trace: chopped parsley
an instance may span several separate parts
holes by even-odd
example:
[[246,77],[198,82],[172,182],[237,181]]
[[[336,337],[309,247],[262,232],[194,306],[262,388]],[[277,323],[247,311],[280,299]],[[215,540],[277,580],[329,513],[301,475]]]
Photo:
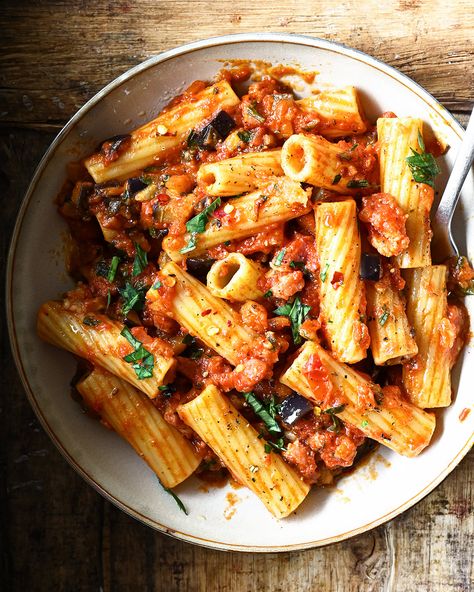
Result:
[[418,142],[421,152],[418,152],[411,148],[412,155],[408,156],[406,160],[412,174],[414,181],[418,183],[424,183],[434,188],[434,179],[439,174],[440,170],[436,162],[434,157],[431,153],[427,153],[425,149],[425,145],[420,131],[418,131]]
[[136,252],[132,270],[132,276],[136,276],[140,274],[144,270],[148,264],[147,255],[146,251],[143,250],[138,243],[135,243]]
[[221,198],[219,197],[198,214],[189,220],[186,224],[186,229],[191,235],[187,245],[182,249],[180,251],[181,255],[193,250],[196,248],[196,235],[204,232],[210,216],[221,204]]
[[252,136],[251,132],[250,132],[246,130],[240,130],[242,131],[238,131],[237,134],[240,140],[248,144]]
[[272,452],[272,448],[278,451],[286,451],[287,449],[285,445],[284,439],[285,438],[281,437],[274,441],[267,441],[264,446],[264,449],[267,454]]
[[338,406],[329,408],[323,411],[323,413],[329,414],[332,420],[332,425],[328,429],[328,431],[338,433],[342,426],[342,422],[337,416],[337,414],[343,411],[346,405],[344,404]]
[[298,296],[297,296],[292,303],[288,303],[275,309],[273,312],[278,315],[290,318],[293,340],[296,346],[301,343],[302,339],[299,333],[301,325],[307,317],[312,307],[303,304]]
[[362,429],[363,428],[366,428],[368,426],[368,422],[367,420],[363,420],[361,424]]
[[282,262],[286,252],[286,248],[283,248],[277,255],[275,259],[274,264],[276,266],[281,266]]
[[126,282],[125,287],[120,289],[119,290],[120,294],[124,301],[122,308],[122,313],[126,315],[132,310],[138,311],[142,310],[144,305],[145,299],[145,288],[137,288],[128,282]]
[[185,515],[189,515],[189,513],[186,507],[177,494],[176,494],[170,489],[164,486],[159,479],[158,480],[160,484],[163,488],[175,501],[179,508]]
[[386,323],[388,319],[390,314],[388,308],[384,305],[382,314],[381,315],[379,319],[379,322],[380,326],[384,326]]
[[181,354],[184,357],[196,360],[201,358],[204,352],[203,348],[198,347],[196,340],[192,335],[188,334],[183,338],[182,343],[187,346],[186,350]]
[[219,197],[210,204],[210,205],[205,208],[198,214],[189,220],[186,224],[186,230],[191,233],[200,233],[204,232],[210,215],[221,205],[221,198]]
[[253,410],[256,415],[260,417],[271,434],[278,434],[282,432],[280,427],[275,418],[276,412],[276,406],[273,398],[270,404],[264,404],[257,398],[253,392],[245,392],[243,396],[245,400]]
[[341,179],[342,177],[342,175],[340,174],[336,174],[332,182],[332,185],[337,185]]
[[107,274],[107,279],[109,282],[113,282],[116,276],[117,269],[120,262],[120,257],[116,256],[113,256],[111,262],[110,267]]
[[325,282],[326,281],[329,268],[329,263],[326,263],[324,268],[320,275],[321,282]]
[[363,179],[361,180],[357,180],[351,179],[347,184],[347,188],[362,188],[369,187],[369,183],[368,181]]
[[153,376],[154,361],[154,357],[149,351],[145,349],[143,345],[139,340],[135,338],[127,327],[124,327],[120,334],[135,348],[133,352],[123,357],[124,361],[131,363],[138,379],[142,380]]
[[196,248],[196,233],[192,233],[186,246],[181,249],[180,252],[182,254],[192,251]]
[[156,290],[159,289],[163,285],[161,281],[160,280],[156,280],[152,287],[152,288]]
[[256,104],[252,104],[252,105],[247,106],[247,111],[251,117],[252,117],[261,123],[265,122],[265,118],[264,116],[260,114],[255,105]]
[[159,390],[162,395],[168,398],[172,396],[172,394],[176,392],[176,387],[172,384],[168,384],[166,385],[162,385],[158,387]]
[[273,294],[272,290],[269,290],[263,294],[264,299],[265,298],[269,298],[273,296]]

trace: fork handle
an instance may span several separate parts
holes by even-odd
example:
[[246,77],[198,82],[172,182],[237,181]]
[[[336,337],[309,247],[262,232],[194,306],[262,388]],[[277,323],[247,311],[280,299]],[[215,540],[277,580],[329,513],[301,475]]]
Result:
[[434,235],[438,243],[444,243],[452,249],[456,255],[460,255],[451,234],[451,222],[453,214],[459,199],[461,189],[470,170],[474,157],[474,110],[471,115],[451,173],[447,184],[441,199],[432,223]]

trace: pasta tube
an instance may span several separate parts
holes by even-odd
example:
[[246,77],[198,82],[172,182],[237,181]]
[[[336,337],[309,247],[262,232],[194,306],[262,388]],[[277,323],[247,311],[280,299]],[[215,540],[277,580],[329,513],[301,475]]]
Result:
[[359,277],[361,246],[357,222],[356,207],[353,199],[339,202],[327,202],[318,204],[316,208],[316,248],[320,264],[320,316],[329,346],[339,360],[349,363],[354,363],[364,358],[369,344],[368,330],[364,323],[365,313],[365,294],[364,283]]
[[244,302],[248,300],[257,300],[263,297],[263,293],[257,286],[257,282],[263,272],[261,266],[252,260],[247,258],[242,253],[231,253],[224,258],[215,262],[212,266],[207,276],[207,286],[211,293],[220,298],[224,298],[231,301]]
[[269,225],[284,222],[302,215],[310,211],[309,190],[303,190],[299,184],[285,177],[274,177],[259,188],[259,190],[229,201],[223,209],[223,215],[217,220],[211,221],[203,233],[192,235],[188,233],[182,237],[166,237],[163,242],[163,248],[170,258],[175,261],[180,261],[186,256],[181,251],[193,237],[195,246],[190,252],[192,257],[196,256],[205,252],[210,248],[230,240],[246,238],[266,229]]
[[231,196],[252,191],[256,189],[265,177],[284,175],[281,166],[281,149],[247,153],[228,159],[202,165],[197,173],[197,181],[206,194],[214,196]]
[[297,103],[304,112],[313,113],[320,121],[317,127],[318,133],[327,138],[336,138],[354,134],[360,134],[365,132],[367,128],[359,101],[357,90],[351,86],[342,88],[326,90],[297,101]]
[[418,355],[403,366],[403,383],[411,401],[422,408],[443,407],[448,406],[451,402],[450,349],[455,336],[447,314],[446,268],[443,264],[412,270],[408,270],[403,274],[406,280],[407,310],[408,319],[414,328],[418,347]]
[[305,498],[310,488],[278,454],[265,452],[265,441],[259,438],[259,434],[215,386],[209,384],[198,397],[178,408],[178,412],[182,420],[193,429],[218,456],[236,479],[245,485],[259,497],[269,511],[277,518],[284,518],[297,508]]
[[292,364],[280,378],[281,382],[320,406],[324,403],[319,396],[318,391],[308,378],[306,371],[307,363],[315,361],[322,365],[336,394],[338,404],[344,403],[344,409],[337,415],[341,420],[356,427],[369,437],[405,456],[412,457],[418,455],[429,443],[435,427],[435,416],[398,397],[384,396],[381,388],[348,366],[337,361],[317,343],[307,341],[300,350],[299,354]]
[[[261,343],[262,337],[243,325],[240,316],[226,302],[212,294],[204,285],[173,262],[169,262],[162,268],[162,273],[175,279],[175,295],[173,300],[171,313],[174,319],[194,336],[198,338],[235,366],[239,364],[242,353]],[[147,293],[147,300],[153,302],[158,296],[157,291],[152,288]],[[272,350],[273,346],[265,340],[263,345]]]
[[188,441],[172,426],[165,421],[158,410],[149,399],[132,386],[97,366],[94,371],[75,385],[88,407],[94,411],[124,439],[131,445],[156,474],[164,487],[169,488],[176,486],[192,474],[200,464],[200,459]]
[[410,327],[405,310],[405,305],[402,295],[384,282],[368,282],[366,284],[367,308],[367,323],[369,331],[372,354],[376,365],[390,365],[397,364],[417,354],[418,348]]
[[293,180],[307,183],[346,195],[355,193],[359,189],[353,189],[348,187],[352,178],[342,173],[346,167],[338,157],[344,150],[320,136],[313,136],[301,134],[296,134],[289,137],[283,145],[281,155],[281,162],[284,173]]
[[[79,313],[68,310],[59,302],[49,301],[40,306],[37,321],[37,330],[40,338],[58,347],[65,349],[98,365],[133,385],[151,398],[156,397],[160,385],[172,379],[176,361],[168,351],[158,351],[162,349],[160,340],[148,338],[142,358],[137,355],[137,360],[128,362],[124,358],[134,352],[134,348],[121,333],[125,326],[103,315]],[[146,357],[148,362],[147,366],[148,372],[141,372],[146,377],[140,378],[140,360],[145,361]]]
[[378,118],[377,123],[377,129],[380,148],[380,169],[381,191],[392,195],[408,217],[406,221],[406,231],[410,241],[408,248],[396,258],[400,268],[410,268],[423,267],[431,264],[430,243],[432,233],[429,218],[434,195],[433,188],[423,183],[415,182],[406,160],[411,154],[411,148],[419,151],[418,134],[422,134],[423,126],[422,120],[413,118]]
[[190,131],[218,110],[231,108],[239,104],[239,99],[227,81],[221,81],[195,94],[192,99],[178,104],[163,112],[155,119],[131,133],[123,151],[114,159],[109,158],[101,152],[94,154],[85,160],[85,166],[97,184],[110,180],[127,178],[130,174],[153,164],[157,164],[167,158],[171,152],[179,147]]

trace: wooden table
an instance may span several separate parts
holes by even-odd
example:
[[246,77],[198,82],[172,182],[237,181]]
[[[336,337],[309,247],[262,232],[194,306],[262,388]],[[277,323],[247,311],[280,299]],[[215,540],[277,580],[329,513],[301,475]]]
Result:
[[[342,591],[452,592],[474,590],[473,454],[468,455],[458,468],[429,496],[405,514],[378,529],[336,545],[301,553],[265,555],[226,553],[196,547],[159,534],[128,517],[103,499],[68,466],[40,427],[26,399],[8,350],[5,321],[2,317],[2,398],[0,406],[0,590],[24,592],[152,591],[157,592]],[[110,80],[149,56],[182,43],[219,34],[265,30],[303,33],[338,41],[367,52],[402,70],[424,86],[463,122],[472,106],[474,79],[474,18],[471,0],[438,1],[404,0],[389,3],[378,0],[323,2],[273,0],[218,2],[183,0],[65,0],[29,2],[4,0],[0,17],[1,26],[0,109],[1,256],[5,257],[10,233],[22,197],[38,161],[56,133],[75,110]]]

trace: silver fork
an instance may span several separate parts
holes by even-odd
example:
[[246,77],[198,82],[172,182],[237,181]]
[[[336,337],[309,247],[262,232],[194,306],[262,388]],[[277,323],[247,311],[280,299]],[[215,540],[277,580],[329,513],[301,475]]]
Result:
[[460,252],[455,242],[452,232],[451,224],[454,212],[465,180],[471,168],[474,158],[474,110],[470,117],[465,133],[463,141],[460,147],[452,170],[445,189],[432,222],[434,254],[447,256],[451,254],[459,256]]

